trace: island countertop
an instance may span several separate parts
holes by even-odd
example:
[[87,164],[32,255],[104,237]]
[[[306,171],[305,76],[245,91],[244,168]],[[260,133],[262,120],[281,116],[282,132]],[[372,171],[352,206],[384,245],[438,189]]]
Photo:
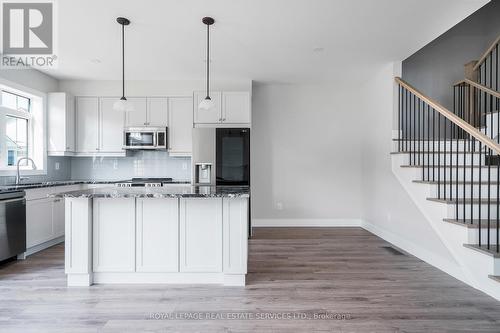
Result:
[[250,191],[248,186],[170,186],[166,187],[147,188],[145,187],[135,188],[125,188],[111,187],[74,191],[57,193],[49,195],[52,197],[67,198],[184,198],[208,198],[212,197],[247,198],[250,196]]

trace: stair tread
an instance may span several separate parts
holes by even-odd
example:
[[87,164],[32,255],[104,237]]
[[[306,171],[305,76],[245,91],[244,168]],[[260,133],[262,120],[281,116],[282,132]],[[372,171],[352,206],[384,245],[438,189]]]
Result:
[[500,282],[500,276],[490,275],[489,274],[489,278],[495,281]]
[[[441,151],[436,150],[432,151],[423,150],[419,151],[407,151],[391,152],[391,154],[413,154],[411,153],[420,154],[450,154],[450,150],[446,148],[446,152],[444,149],[439,150]],[[486,152],[482,151],[465,151],[466,154],[483,154]],[[464,150],[459,150],[461,151],[458,151],[459,154],[464,154]],[[457,151],[453,150],[453,154],[457,153]]]
[[486,245],[482,245],[480,246],[477,244],[464,244],[465,247],[468,248],[475,250],[495,258],[500,258],[500,252],[498,252],[498,246],[496,245],[490,245],[490,246],[489,250]]
[[[480,219],[482,220],[474,219],[473,218],[472,223],[470,223],[470,219],[466,219],[464,224],[462,219],[456,220],[458,219],[454,219],[446,218],[442,220],[445,222],[463,226],[467,228],[471,228],[475,229],[479,228],[479,221],[481,221],[481,228],[486,228],[488,223],[488,219]],[[490,228],[496,228],[497,224],[498,224],[496,220],[497,219],[491,219],[490,222]]]
[[[418,168],[427,167],[431,168],[434,166],[430,165],[400,165],[400,167],[407,168]],[[446,167],[448,170],[450,167],[450,165],[437,165],[438,164],[434,165],[435,168]],[[479,165],[474,165],[473,168],[486,168],[486,170],[489,166],[488,165],[484,165],[478,166]],[[468,165],[462,166],[464,165],[459,165],[458,168],[470,168],[473,166]],[[491,165],[490,168],[493,169],[498,167],[495,165]],[[456,169],[456,165],[452,165],[453,169]]]
[[[480,185],[478,184],[484,185],[488,185],[488,181],[480,181],[482,182],[476,181],[472,181],[474,182],[468,181],[461,181],[455,182],[457,181],[451,181],[451,183],[448,179],[445,183],[442,179],[440,184],[444,185],[444,184],[448,185],[452,184],[452,185],[456,184],[463,185],[463,184],[468,185],[472,185],[470,184],[476,185]],[[437,180],[433,181],[427,180],[413,180],[413,182],[417,183],[426,184],[437,185],[438,181]],[[490,185],[494,186],[497,183],[491,182]]]
[[[473,199],[472,200],[468,198],[464,199],[459,197],[458,202],[459,204],[466,203],[466,204],[471,203],[476,204],[480,203],[485,204],[489,203],[494,204],[498,203],[496,198],[490,198],[489,200],[486,198],[481,198],[481,201],[477,198]],[[437,202],[451,204],[455,204],[457,201],[457,199],[453,199],[435,198],[427,198],[427,200]]]

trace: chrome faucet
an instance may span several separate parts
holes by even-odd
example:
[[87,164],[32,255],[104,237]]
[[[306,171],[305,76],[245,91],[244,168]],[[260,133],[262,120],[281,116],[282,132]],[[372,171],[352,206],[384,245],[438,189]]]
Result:
[[24,179],[29,179],[29,177],[21,177],[20,174],[20,162],[23,160],[31,161],[33,170],[36,170],[37,168],[35,163],[32,158],[26,157],[22,157],[18,159],[17,164],[16,183],[16,185],[21,183],[20,182]]

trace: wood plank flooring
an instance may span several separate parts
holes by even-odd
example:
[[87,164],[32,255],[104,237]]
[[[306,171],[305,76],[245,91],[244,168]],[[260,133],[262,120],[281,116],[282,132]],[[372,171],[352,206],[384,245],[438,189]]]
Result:
[[[66,288],[63,265],[64,247],[59,245],[34,255],[23,261],[8,263],[0,267],[0,332],[71,332],[330,332],[500,332],[500,303],[425,263],[413,257],[389,248],[390,244],[360,228],[267,228],[255,230],[255,238],[250,241],[248,285],[244,288],[216,286],[116,285],[100,285],[87,288]],[[196,318],[196,313],[203,318],[186,320],[172,317],[190,316]],[[323,319],[315,319],[314,314],[328,314]],[[211,315],[219,318],[207,319]]]

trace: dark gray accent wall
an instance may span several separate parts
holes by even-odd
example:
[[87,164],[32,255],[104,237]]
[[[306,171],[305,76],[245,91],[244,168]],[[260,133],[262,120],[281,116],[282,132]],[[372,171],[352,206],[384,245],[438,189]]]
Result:
[[427,95],[451,110],[453,101],[452,85],[464,78],[464,65],[472,60],[478,60],[491,44],[500,34],[500,0],[492,0],[492,1],[427,45],[402,62],[402,78]]

